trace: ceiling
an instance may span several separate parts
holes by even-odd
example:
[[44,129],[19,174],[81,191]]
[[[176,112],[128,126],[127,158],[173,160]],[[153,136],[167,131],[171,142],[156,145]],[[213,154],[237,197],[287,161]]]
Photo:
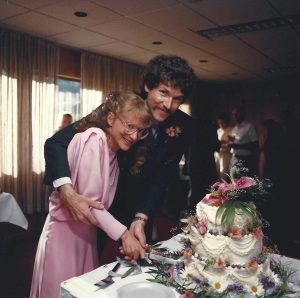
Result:
[[[300,74],[300,15],[300,0],[0,0],[0,26],[42,37],[64,46],[81,49],[144,65],[151,58],[159,54],[175,54],[186,58],[195,70],[200,80],[218,82],[240,81],[245,82],[260,81],[264,82],[280,78],[294,77]],[[227,34],[209,38],[197,32],[225,26]],[[229,35],[231,25],[250,23],[252,28],[249,32],[241,30]],[[82,11],[87,13],[87,17],[78,17],[74,16],[74,11]],[[256,21],[267,21],[269,26],[251,24]],[[293,21],[287,21],[290,15],[296,15]],[[153,44],[154,41],[161,41],[160,45]],[[280,24],[278,28],[275,23]]]

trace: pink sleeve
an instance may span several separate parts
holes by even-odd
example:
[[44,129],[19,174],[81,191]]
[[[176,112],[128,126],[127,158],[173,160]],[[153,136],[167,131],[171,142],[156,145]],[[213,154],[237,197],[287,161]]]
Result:
[[[72,180],[73,185],[77,192],[94,200],[102,202],[107,209],[110,205],[109,198],[109,151],[105,134],[100,128],[91,128],[83,133],[75,135],[68,148],[68,154]],[[93,214],[96,218],[99,224],[98,225],[109,237],[115,240],[119,239],[120,237],[127,228],[118,221],[106,210],[101,210],[93,209]]]
[[104,231],[110,238],[114,240],[118,240],[125,231],[127,228],[117,220],[106,210],[91,209],[93,215],[94,215],[98,222],[98,227]]

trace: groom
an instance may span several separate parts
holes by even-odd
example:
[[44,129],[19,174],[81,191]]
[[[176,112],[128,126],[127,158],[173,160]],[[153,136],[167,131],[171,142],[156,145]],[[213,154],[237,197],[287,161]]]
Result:
[[[145,69],[143,80],[143,92],[156,122],[151,134],[145,139],[137,143],[129,152],[121,153],[119,157],[120,173],[119,183],[112,213],[125,224],[130,225],[130,230],[140,242],[144,248],[146,244],[145,226],[149,218],[152,219],[154,214],[162,200],[173,173],[178,169],[178,164],[183,154],[192,140],[192,118],[177,108],[190,96],[196,77],[193,70],[184,59],[176,56],[170,56],[160,55],[150,60]],[[102,207],[99,203],[78,194],[74,190],[71,183],[67,158],[67,147],[76,132],[72,124],[57,133],[46,141],[45,146],[46,174],[43,182],[58,188],[62,200],[74,219],[89,224],[97,224],[90,211],[90,207],[101,209]]]

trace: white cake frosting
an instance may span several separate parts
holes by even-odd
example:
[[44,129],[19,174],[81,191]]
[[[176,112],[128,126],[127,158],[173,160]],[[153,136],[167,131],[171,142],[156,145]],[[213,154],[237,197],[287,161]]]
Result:
[[[197,205],[196,208],[196,214],[198,219],[201,220],[202,218],[206,218],[207,220],[207,230],[213,232],[213,233],[222,234],[225,232],[223,227],[221,225],[221,219],[219,218],[216,219],[216,214],[218,209],[219,208],[215,206],[211,206],[200,201]],[[251,226],[250,221],[249,216],[248,216],[241,212],[237,211],[236,210],[233,226],[241,228],[247,229]],[[208,194],[205,198],[209,196]]]
[[201,235],[195,227],[191,227],[190,235],[190,239],[192,246],[193,250],[203,257],[208,258],[215,258],[221,257],[227,262],[231,264],[246,264],[254,258],[258,256],[261,251],[262,247],[262,240],[255,239],[257,238],[251,234],[246,235],[237,240],[235,239],[231,239],[230,237],[221,235],[215,235],[208,233]]
[[[185,268],[181,273],[181,278],[186,279],[192,282],[190,286],[192,287],[196,285],[198,280],[206,280],[213,288],[217,284],[222,287],[217,291],[223,291],[231,284],[243,285],[244,290],[248,288],[251,293],[251,287],[255,286],[258,292],[262,291],[259,279],[261,275],[268,276],[278,285],[280,282],[277,276],[270,268],[269,260],[267,259],[262,263],[258,263],[257,259],[262,250],[262,237],[258,237],[251,230],[251,226],[249,217],[238,210],[236,211],[233,226],[241,230],[245,231],[245,233],[236,237],[230,237],[229,231],[225,231],[221,224],[220,218],[216,218],[218,207],[209,205],[202,201],[197,204],[196,211],[196,215],[198,224],[191,226],[188,238],[190,242],[193,253],[190,259],[185,262]],[[201,230],[199,226],[202,223],[207,229]]]
[[[259,239],[251,233],[245,235],[238,239],[233,239],[228,236],[221,235],[225,232],[218,217],[216,220],[216,214],[218,207],[214,206],[210,206],[202,202],[199,202],[196,209],[196,214],[199,222],[204,219],[206,222],[207,232],[202,235],[196,227],[192,226],[191,228],[189,237],[192,245],[193,250],[203,257],[208,258],[217,258],[221,256],[227,263],[234,264],[246,264],[259,255],[262,249],[262,239]],[[237,214],[236,213],[233,226],[240,228],[245,228],[249,226],[248,217],[242,214]]]

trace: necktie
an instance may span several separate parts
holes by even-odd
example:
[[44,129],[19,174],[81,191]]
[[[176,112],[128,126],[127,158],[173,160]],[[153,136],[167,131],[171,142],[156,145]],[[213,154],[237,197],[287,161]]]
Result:
[[153,126],[152,129],[152,134],[155,141],[157,139],[158,131],[158,124],[157,124]]

